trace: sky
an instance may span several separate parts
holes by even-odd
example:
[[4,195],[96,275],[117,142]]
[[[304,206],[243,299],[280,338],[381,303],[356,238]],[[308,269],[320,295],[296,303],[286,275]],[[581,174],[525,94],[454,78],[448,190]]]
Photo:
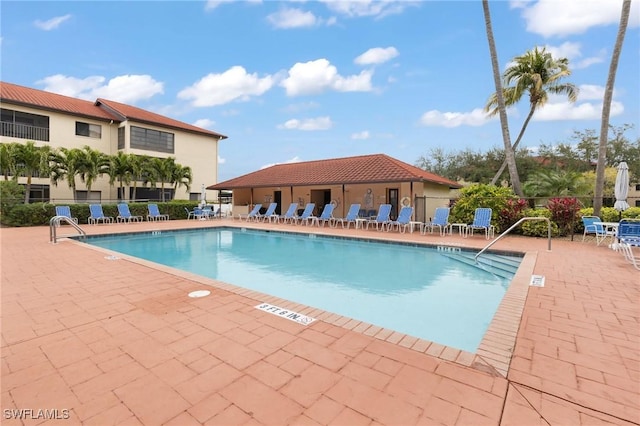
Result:
[[[482,108],[495,89],[481,1],[305,0],[277,1],[260,0],[182,1],[0,1],[1,81],[94,101],[99,97],[132,105],[229,136],[220,143],[218,181],[223,181],[275,164],[383,153],[413,165],[434,148],[453,153],[468,149],[478,152],[504,147],[499,120],[487,116]],[[575,131],[595,130],[599,135],[602,100],[620,17],[622,0],[563,0],[489,1],[489,6],[501,72],[514,58],[536,47],[546,47],[556,58],[567,57],[572,74],[565,80],[579,87],[578,101],[570,103],[566,97],[554,97],[533,116],[520,147],[571,143]],[[640,133],[640,10],[635,0],[618,68],[610,124],[636,126],[625,135],[635,141]],[[508,111],[511,140],[515,140],[530,105],[527,97]]]

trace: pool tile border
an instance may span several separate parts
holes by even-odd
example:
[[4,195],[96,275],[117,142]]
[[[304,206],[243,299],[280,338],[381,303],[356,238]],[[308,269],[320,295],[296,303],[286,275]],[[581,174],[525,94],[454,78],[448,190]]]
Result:
[[[323,322],[397,345],[441,359],[485,372],[500,377],[507,377],[508,372],[529,288],[529,283],[537,258],[537,252],[526,252],[520,265],[475,353],[454,348],[347,317],[323,310],[202,276],[88,244],[83,244],[76,238],[68,238],[72,243],[110,255],[118,255],[120,261],[127,261],[164,272],[182,278],[252,299],[257,303],[270,303],[285,309],[293,310],[316,319],[308,328]],[[318,234],[324,237],[362,240],[367,241],[405,244],[420,247],[434,247],[453,244],[427,244],[376,238],[352,236],[344,237],[319,232],[270,230],[249,227],[248,229],[289,234]],[[152,233],[152,231],[114,233],[111,235],[126,235]],[[519,255],[523,253],[491,250],[487,252],[502,254]],[[247,228],[242,225],[236,226],[222,225],[226,228]],[[184,231],[180,229],[169,229],[161,232],[169,232]],[[190,230],[211,229],[212,228],[191,228]],[[86,238],[104,235],[93,235]]]

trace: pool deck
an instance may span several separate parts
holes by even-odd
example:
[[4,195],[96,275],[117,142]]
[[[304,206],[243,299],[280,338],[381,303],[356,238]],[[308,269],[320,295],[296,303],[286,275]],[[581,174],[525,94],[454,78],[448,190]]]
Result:
[[[107,425],[286,425],[577,425],[581,424],[640,425],[640,274],[618,253],[576,235],[576,241],[552,240],[552,252],[547,251],[547,240],[508,235],[492,248],[528,253],[478,352],[471,354],[407,336],[344,317],[123,256],[113,260],[105,250],[93,248],[65,239],[54,245],[49,242],[49,227],[0,228],[1,292],[1,404],[3,425],[68,424]],[[223,220],[82,226],[90,234],[227,226],[242,226],[480,248],[488,242],[480,235],[464,239],[457,235],[420,234],[259,223]],[[318,318],[306,326],[254,308],[263,301]],[[529,287],[530,274],[545,276],[545,287]],[[189,291],[211,289],[210,297],[188,298]]]

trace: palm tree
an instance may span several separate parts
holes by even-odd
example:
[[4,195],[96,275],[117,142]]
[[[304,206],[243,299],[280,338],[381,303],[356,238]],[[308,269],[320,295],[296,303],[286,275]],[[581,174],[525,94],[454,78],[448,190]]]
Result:
[[175,167],[175,160],[172,156],[167,158],[152,158],[149,165],[151,174],[150,177],[151,186],[156,188],[157,182],[160,182],[161,194],[161,201],[165,202],[165,195],[164,191],[165,183],[171,183],[173,171]]
[[81,180],[86,183],[87,191],[87,197],[89,198],[91,192],[92,184],[102,175],[109,172],[109,157],[100,151],[94,149],[89,146],[85,146],[81,152],[83,152],[79,159],[80,165],[79,169]]
[[9,180],[9,175],[11,175],[13,180],[17,180],[16,168],[15,157],[15,150],[18,143],[2,143],[0,146],[0,168],[4,176],[5,181]]
[[80,172],[80,159],[82,155],[82,151],[77,148],[70,149],[66,148],[60,148],[60,149],[51,153],[49,160],[51,171],[50,178],[52,183],[57,186],[58,181],[66,179],[69,187],[72,191],[74,203],[77,199],[76,184],[75,178]]
[[179,186],[184,186],[187,192],[188,190],[189,192],[192,181],[192,169],[188,166],[183,166],[176,163],[172,173],[171,181],[174,183],[174,199],[176,193]]
[[49,146],[37,147],[33,141],[28,141],[24,144],[20,144],[16,145],[15,150],[16,175],[23,174],[27,178],[24,203],[28,205],[33,174],[45,174],[49,172],[48,163],[48,159],[50,150]]
[[506,102],[504,98],[504,91],[501,85],[499,68],[495,43],[492,27],[488,0],[482,0],[483,8],[485,19],[485,23],[490,54],[496,91],[495,95],[496,108],[492,114],[498,113],[500,118],[502,132],[506,158],[505,160],[509,168],[511,183],[514,192],[519,196],[523,196],[515,158],[515,146],[512,147],[509,133],[508,122],[506,111]]
[[148,165],[150,162],[150,157],[142,155],[131,154],[129,160],[130,165],[131,169],[131,179],[133,183],[133,189],[131,195],[131,199],[135,200],[137,196],[136,194],[137,190],[137,186],[139,181],[146,181],[145,177],[148,173]]
[[558,171],[550,169],[541,169],[531,174],[524,186],[524,191],[527,197],[544,197],[567,196],[578,196],[587,194],[589,191],[589,186],[583,174],[575,171]]
[[[511,106],[519,102],[525,93],[529,94],[530,109],[517,138],[512,147],[514,151],[519,144],[528,125],[535,111],[546,104],[550,94],[567,95],[570,102],[576,102],[578,94],[578,88],[570,83],[562,83],[561,80],[571,74],[567,58],[556,59],[544,48],[535,47],[533,51],[528,51],[524,55],[514,58],[513,64],[506,69],[503,76],[505,87],[503,93],[506,107]],[[492,116],[499,112],[497,92],[490,96],[484,109]],[[506,159],[492,181],[493,185],[500,178],[507,163]]]
[[598,160],[596,170],[596,181],[594,195],[594,215],[599,216],[602,205],[606,160],[610,111],[618,63],[622,48],[630,13],[631,0],[624,0],[623,2],[619,26],[616,41],[613,52],[606,85],[603,103],[600,134],[598,152]]
[[110,161],[109,172],[110,179],[109,182],[112,186],[116,180],[119,182],[119,198],[126,199],[124,191],[124,185],[129,185],[131,182],[133,173],[132,169],[131,160],[132,155],[119,151],[117,155],[109,157]]

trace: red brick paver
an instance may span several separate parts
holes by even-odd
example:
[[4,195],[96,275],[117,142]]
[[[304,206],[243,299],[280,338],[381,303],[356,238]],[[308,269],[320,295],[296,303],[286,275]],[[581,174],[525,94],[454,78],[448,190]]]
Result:
[[[589,242],[553,241],[552,252],[546,250],[546,240],[508,236],[495,245],[495,249],[527,252],[524,262],[476,355],[315,309],[124,256],[117,260],[106,259],[112,253],[64,240],[55,245],[48,242],[48,227],[1,229],[1,392],[2,424],[72,424],[205,425],[237,424],[498,425],[640,424],[640,275],[616,252]],[[226,221],[174,221],[166,223],[84,226],[92,234],[226,225],[283,229],[308,233],[329,233],[481,248],[487,242],[484,238],[409,234]],[[272,303],[319,318],[307,328],[253,308],[260,302]],[[531,273],[546,276],[545,288],[527,286]],[[211,289],[211,295],[200,300],[186,297],[191,290]],[[50,420],[37,410],[69,414],[70,420]]]

